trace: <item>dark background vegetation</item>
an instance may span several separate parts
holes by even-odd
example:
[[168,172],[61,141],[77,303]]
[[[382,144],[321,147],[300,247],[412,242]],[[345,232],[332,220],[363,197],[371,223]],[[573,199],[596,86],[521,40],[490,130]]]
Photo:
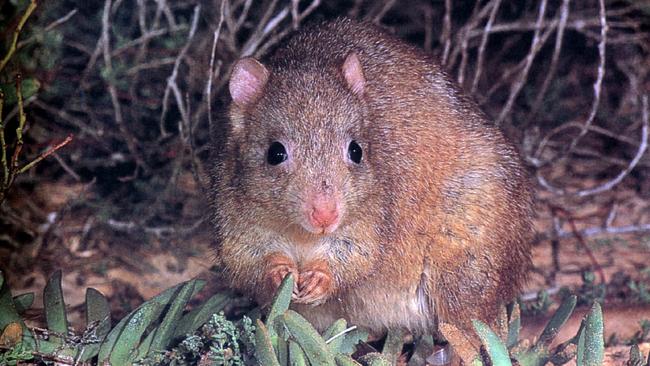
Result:
[[[227,79],[234,60],[246,55],[263,56],[294,29],[305,23],[342,16],[371,21],[430,53],[519,147],[537,191],[536,269],[529,293],[544,289],[554,294],[564,284],[578,290],[586,285],[590,295],[649,304],[650,264],[650,161],[647,152],[650,81],[650,1],[539,0],[531,1],[367,1],[135,0],[67,1],[41,1],[19,38],[17,54],[0,75],[2,85],[13,85],[18,74],[39,88],[26,99],[27,125],[21,161],[26,163],[72,134],[73,141],[18,178],[0,208],[0,266],[16,289],[42,286],[44,277],[59,267],[71,274],[67,291],[105,281],[106,290],[120,299],[112,305],[125,310],[153,293],[143,290],[143,282],[158,290],[210,268],[209,236],[204,195],[210,124],[218,124],[227,100]],[[5,52],[27,0],[0,1],[0,34]],[[16,105],[7,100],[3,114],[10,153],[15,149]],[[596,273],[592,282],[578,279],[584,273]],[[149,272],[157,273],[158,283],[142,276]],[[190,259],[203,258],[199,265]]]

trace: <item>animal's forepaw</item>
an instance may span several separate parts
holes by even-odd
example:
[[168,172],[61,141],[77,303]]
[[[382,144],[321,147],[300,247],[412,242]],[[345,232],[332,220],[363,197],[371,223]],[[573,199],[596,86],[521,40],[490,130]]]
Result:
[[292,298],[296,299],[298,292],[298,279],[299,277],[297,268],[294,262],[290,259],[286,257],[277,255],[279,256],[272,256],[267,259],[268,267],[266,277],[272,290],[275,292],[278,288],[287,274],[291,273],[294,277],[294,286]]
[[296,298],[294,298],[295,302],[304,304],[317,305],[326,301],[330,296],[334,289],[334,282],[331,273],[325,264],[320,263],[310,266],[306,266],[300,274],[298,284],[298,293]]

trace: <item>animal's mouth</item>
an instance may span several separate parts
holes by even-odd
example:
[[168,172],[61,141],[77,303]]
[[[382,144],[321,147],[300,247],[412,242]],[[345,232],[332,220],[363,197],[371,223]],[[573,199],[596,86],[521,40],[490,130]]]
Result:
[[339,227],[340,222],[338,218],[336,221],[331,223],[327,225],[315,226],[307,222],[303,222],[300,226],[306,231],[312,234],[319,235],[324,235],[331,234],[336,231]]

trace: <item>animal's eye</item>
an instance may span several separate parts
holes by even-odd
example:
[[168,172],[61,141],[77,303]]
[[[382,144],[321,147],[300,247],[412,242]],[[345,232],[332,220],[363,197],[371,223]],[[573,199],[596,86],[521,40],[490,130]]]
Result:
[[355,140],[351,141],[348,147],[348,156],[351,161],[357,164],[361,163],[362,155],[362,149],[360,145],[355,141],[353,141]]
[[276,141],[271,143],[268,150],[267,155],[267,162],[271,165],[275,166],[287,160],[288,156],[284,145]]

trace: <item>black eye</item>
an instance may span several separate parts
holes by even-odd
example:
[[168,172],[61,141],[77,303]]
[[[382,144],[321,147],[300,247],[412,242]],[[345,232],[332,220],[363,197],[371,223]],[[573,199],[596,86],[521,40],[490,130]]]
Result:
[[362,155],[362,150],[360,146],[357,142],[353,140],[353,141],[350,142],[348,149],[348,156],[350,160],[357,164],[361,163]]
[[275,166],[287,160],[288,156],[285,147],[281,143],[276,141],[276,142],[271,143],[267,153],[267,162],[271,165]]

